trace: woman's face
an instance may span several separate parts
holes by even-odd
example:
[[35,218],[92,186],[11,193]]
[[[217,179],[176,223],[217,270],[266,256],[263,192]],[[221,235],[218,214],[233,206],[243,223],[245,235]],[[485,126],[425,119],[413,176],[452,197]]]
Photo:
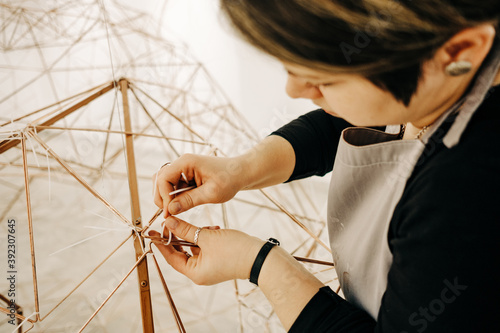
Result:
[[309,99],[328,113],[344,119],[354,125],[359,126],[379,126],[401,124],[409,122],[423,126],[433,122],[438,116],[454,103],[453,98],[456,93],[457,86],[448,84],[446,76],[438,71],[431,69],[432,64],[424,64],[423,71],[423,77],[419,83],[417,91],[407,107],[390,93],[381,89],[362,76],[353,74],[334,74],[322,72],[297,65],[288,63],[283,63],[288,73],[288,80],[286,86],[286,93],[293,98],[304,98]]

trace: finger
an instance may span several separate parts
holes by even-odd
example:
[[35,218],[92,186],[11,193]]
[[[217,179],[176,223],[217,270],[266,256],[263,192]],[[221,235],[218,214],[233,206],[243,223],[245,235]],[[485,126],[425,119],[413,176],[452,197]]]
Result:
[[[194,238],[197,227],[187,222],[173,216],[169,216],[165,221],[165,224],[170,231],[176,236],[180,238],[190,242],[194,242]],[[198,244],[200,244],[200,240],[202,232],[200,232],[198,238]]]
[[[175,249],[180,252],[184,252],[184,250],[182,246],[180,245],[173,245],[174,249]],[[176,236],[172,234],[172,242],[174,242],[179,240]]]
[[173,200],[172,199],[168,206],[168,211],[173,215],[179,214],[199,205],[208,203],[212,203],[211,197],[207,193],[211,187],[205,184],[200,186],[182,193],[177,194]]
[[153,242],[159,245],[166,246],[173,246],[174,249],[181,252],[184,252],[183,247],[182,245],[175,245],[177,240],[179,239],[165,227],[161,234],[154,230],[151,230],[148,234],[151,238],[152,242]]
[[[167,262],[170,265],[177,271],[189,277],[190,277],[190,273],[188,265],[188,260],[196,261],[196,259],[190,256],[187,256],[185,251],[179,246],[166,245],[159,242],[153,240],[153,244],[156,246]],[[160,236],[158,232],[152,230],[149,234],[153,237]]]
[[162,236],[164,238],[168,237],[172,237],[171,233],[165,225],[165,224],[164,220],[161,224]]
[[172,198],[172,196],[168,195],[174,188],[172,184],[167,182],[165,183],[162,179],[161,173],[161,169],[152,176],[153,186],[153,201],[158,207],[163,209],[163,214],[165,218],[168,214],[167,209],[168,205]]
[[158,244],[164,246],[172,246],[170,243],[175,240],[176,240],[176,238],[172,233],[172,238],[171,236],[170,241],[169,243],[169,237],[163,237],[163,235],[157,231],[155,230],[150,230],[148,233],[149,238],[150,238],[153,243]]
[[[175,252],[185,253],[184,249],[179,245],[172,245],[167,242],[165,238],[161,237],[160,233],[156,232],[158,231],[151,230],[148,234],[152,237],[151,239],[153,243],[157,246],[157,248],[162,250],[162,253],[169,253],[171,254]],[[174,242],[177,240],[177,236],[176,238],[173,234],[170,241]],[[167,248],[173,248],[174,251],[172,251]]]
[[179,251],[175,250],[172,246],[166,246],[158,243],[154,243],[169,265],[170,265],[177,271],[190,277],[187,271],[187,267],[188,261],[193,257],[188,258],[183,251]]
[[158,201],[159,201],[159,207],[163,209],[163,217],[165,218],[169,215],[168,206],[173,197],[168,194],[169,193],[175,188],[172,184],[168,183],[169,184],[165,184],[159,185],[158,189],[158,193],[160,197]]
[[182,180],[180,175],[182,171],[172,165],[170,165],[161,169],[158,173],[157,181],[158,191],[160,198],[157,200],[160,205],[159,207],[163,208],[163,216],[166,217],[171,214],[168,209],[169,204],[173,197],[170,193],[174,191],[181,186],[184,186],[184,180]]
[[[200,251],[201,251],[199,247],[193,247],[190,249],[193,255],[199,255]],[[211,230],[217,230],[221,228],[218,226],[206,226],[202,228],[204,229]]]
[[198,256],[200,252],[201,251],[199,247],[193,247],[190,249],[192,254],[194,255],[192,256]]
[[158,185],[158,173],[156,173],[152,176],[153,188],[153,201],[157,207],[158,206],[159,208],[163,208],[163,202],[159,192]]

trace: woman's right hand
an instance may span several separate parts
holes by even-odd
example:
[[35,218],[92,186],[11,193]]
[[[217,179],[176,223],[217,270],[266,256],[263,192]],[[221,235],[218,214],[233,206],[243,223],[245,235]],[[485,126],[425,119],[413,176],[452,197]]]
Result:
[[[163,209],[164,216],[175,215],[188,210],[199,205],[209,203],[222,203],[227,201],[234,197],[236,193],[245,186],[243,179],[243,168],[241,160],[234,158],[230,158],[185,154],[178,159],[171,163],[162,167],[153,177],[154,195],[154,202],[158,207]],[[172,191],[194,184],[197,186],[193,189],[173,196],[169,195]],[[188,183],[183,179],[182,173],[186,176]]]

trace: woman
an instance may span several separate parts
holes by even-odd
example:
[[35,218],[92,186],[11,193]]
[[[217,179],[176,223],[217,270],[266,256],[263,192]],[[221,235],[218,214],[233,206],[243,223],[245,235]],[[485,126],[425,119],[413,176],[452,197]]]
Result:
[[[497,33],[500,17],[499,1],[441,0],[402,1],[370,0],[347,1],[333,0],[222,0],[222,8],[240,33],[255,46],[279,59],[288,72],[287,93],[294,98],[307,98],[323,108],[304,115],[275,132],[246,154],[231,159],[186,155],[159,170],[155,203],[165,211],[167,227],[175,236],[199,244],[191,257],[171,246],[156,244],[169,264],[198,284],[212,284],[231,279],[250,279],[259,286],[271,303],[285,328],[292,332],[499,332],[500,223],[496,207],[500,201],[500,140],[497,134],[500,123],[500,39]],[[200,229],[172,216],[200,204],[226,202],[242,189],[254,189],[328,172],[333,169],[329,198],[328,216],[329,234],[337,274],[346,299],[342,299],[326,287],[279,247],[234,230]],[[174,198],[167,195],[176,186],[182,186],[181,171],[198,186]]]

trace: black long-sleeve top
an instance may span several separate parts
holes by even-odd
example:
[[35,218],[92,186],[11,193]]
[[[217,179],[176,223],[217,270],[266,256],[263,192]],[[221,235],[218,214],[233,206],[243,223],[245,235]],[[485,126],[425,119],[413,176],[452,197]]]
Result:
[[[488,96],[476,112],[457,145],[450,149],[443,144],[442,139],[450,125],[445,123],[430,139],[406,186],[402,196],[393,213],[387,238],[393,261],[388,274],[387,285],[376,320],[363,310],[355,307],[325,286],[308,302],[289,332],[427,332],[500,332],[500,85],[490,89]],[[296,165],[290,181],[315,175],[323,175],[332,170],[341,131],[350,124],[319,109],[302,116],[273,133],[287,139],[295,149]]]

